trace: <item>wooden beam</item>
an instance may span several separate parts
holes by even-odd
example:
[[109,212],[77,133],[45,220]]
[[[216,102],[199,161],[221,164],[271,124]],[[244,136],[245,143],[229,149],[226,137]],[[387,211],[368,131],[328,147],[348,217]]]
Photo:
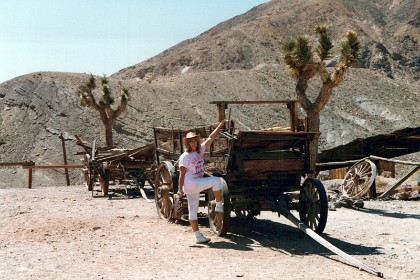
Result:
[[0,167],[3,166],[26,166],[31,164],[31,162],[7,162],[5,163],[0,163]]
[[298,100],[259,100],[257,101],[213,101],[209,103],[211,104],[289,104],[302,103]]
[[349,255],[326,240],[309,228],[303,223],[298,220],[295,216],[288,211],[288,213],[282,214],[288,219],[296,226],[310,237],[320,244],[334,253],[340,256],[361,270],[368,272],[377,276],[383,278],[383,273],[378,271],[362,262]]
[[[62,133],[61,133],[59,138],[61,139],[63,154],[63,163],[66,167],[67,165],[67,158],[66,153],[65,140]],[[70,187],[70,182],[68,168],[65,168],[66,183],[68,187],[69,185]]]
[[392,186],[380,196],[380,198],[385,197],[393,193],[394,189],[395,189],[399,186],[405,181],[413,174],[418,170],[420,169],[420,165],[413,167],[409,172]]
[[85,166],[81,165],[36,165],[24,165],[26,166],[21,166],[25,169],[30,169],[28,170],[35,169],[49,169],[66,168],[82,168]]
[[399,160],[390,159],[376,156],[370,155],[369,158],[372,159],[377,160],[381,160],[391,162],[402,164],[411,165],[420,165],[420,162],[403,161]]
[[90,155],[91,153],[91,149],[88,148],[81,139],[78,135],[74,135],[76,139],[77,140],[79,145],[82,146],[86,153]]
[[226,113],[225,111],[227,104],[223,103],[217,103],[217,122],[221,122],[222,120],[226,119]]

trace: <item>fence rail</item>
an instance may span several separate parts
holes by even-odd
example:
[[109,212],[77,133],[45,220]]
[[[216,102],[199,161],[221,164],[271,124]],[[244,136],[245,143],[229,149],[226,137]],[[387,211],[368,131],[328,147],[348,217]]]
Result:
[[25,162],[0,162],[0,167],[8,167],[19,166],[23,168],[28,170],[28,189],[32,189],[32,177],[33,169],[54,169],[65,168],[66,172],[67,185],[70,185],[69,178],[68,180],[67,169],[72,168],[82,168],[85,166],[76,164],[70,165],[35,165],[35,163],[31,161],[27,161]]

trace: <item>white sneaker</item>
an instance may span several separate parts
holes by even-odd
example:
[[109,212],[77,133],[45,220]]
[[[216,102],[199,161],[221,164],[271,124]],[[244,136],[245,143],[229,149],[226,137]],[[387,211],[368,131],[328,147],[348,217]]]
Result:
[[208,243],[211,239],[206,237],[202,234],[200,234],[200,235],[196,237],[196,242],[197,244]]
[[215,212],[223,213],[224,211],[223,205],[216,205],[215,208]]

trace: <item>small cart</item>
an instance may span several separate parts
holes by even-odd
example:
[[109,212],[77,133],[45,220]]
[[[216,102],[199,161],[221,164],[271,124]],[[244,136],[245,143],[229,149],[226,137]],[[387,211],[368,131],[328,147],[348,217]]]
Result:
[[133,149],[101,148],[97,148],[94,141],[92,145],[88,145],[76,136],[77,144],[84,148],[83,157],[83,171],[85,183],[87,190],[93,192],[95,183],[100,184],[103,195],[108,195],[110,181],[115,182],[124,182],[122,183],[132,182],[138,187],[142,195],[145,196],[143,188],[147,180],[153,188],[154,179],[155,170],[154,172],[155,146],[151,144],[141,147]]

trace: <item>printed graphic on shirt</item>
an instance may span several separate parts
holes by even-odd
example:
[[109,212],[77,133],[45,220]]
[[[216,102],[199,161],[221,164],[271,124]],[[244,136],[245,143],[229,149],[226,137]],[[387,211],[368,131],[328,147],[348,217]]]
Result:
[[202,173],[204,173],[204,162],[203,158],[201,154],[196,154],[196,155],[191,161],[191,165],[195,166],[194,167],[194,174],[198,175]]

